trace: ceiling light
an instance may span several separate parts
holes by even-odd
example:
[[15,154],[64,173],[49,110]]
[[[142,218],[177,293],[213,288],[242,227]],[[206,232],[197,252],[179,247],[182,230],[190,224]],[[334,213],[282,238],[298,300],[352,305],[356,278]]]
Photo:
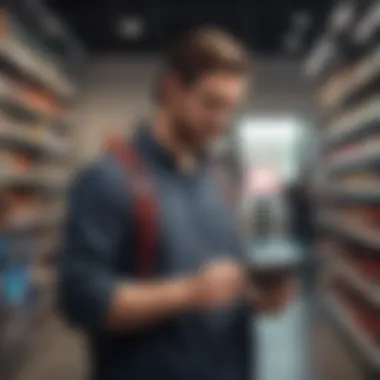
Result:
[[144,20],[140,17],[135,16],[131,17],[127,17],[122,19],[119,25],[119,32],[122,37],[127,39],[134,40],[140,39],[143,35],[145,30],[145,25]]

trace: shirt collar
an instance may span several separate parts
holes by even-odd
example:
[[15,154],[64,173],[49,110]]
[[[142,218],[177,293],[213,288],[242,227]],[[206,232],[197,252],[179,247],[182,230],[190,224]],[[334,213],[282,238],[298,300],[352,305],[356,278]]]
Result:
[[[151,126],[146,126],[146,125],[138,128],[135,138],[136,143],[139,149],[141,149],[142,153],[147,156],[160,166],[164,166],[173,170],[177,170],[177,166],[173,154],[167,149],[158,142],[153,135]],[[199,155],[200,163],[199,167],[202,171],[202,169],[207,166],[208,161],[208,155],[203,152]]]

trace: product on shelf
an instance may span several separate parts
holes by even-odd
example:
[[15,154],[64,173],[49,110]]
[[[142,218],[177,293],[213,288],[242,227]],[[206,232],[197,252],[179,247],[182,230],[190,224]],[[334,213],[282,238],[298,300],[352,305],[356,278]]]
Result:
[[44,51],[43,46],[39,45],[18,20],[9,13],[1,11],[2,20],[1,27],[2,27],[1,40],[1,46],[0,53],[1,57],[14,66],[24,75],[34,80],[61,97],[66,98],[72,97],[75,91],[75,87],[71,81],[67,78],[54,60],[51,55]]
[[35,197],[31,195],[16,194],[12,194],[9,199],[10,215],[10,224],[15,227],[33,224],[37,221],[42,213],[42,209],[39,200]]
[[362,224],[362,228],[374,228],[374,231],[376,231],[376,227],[380,227],[380,205],[376,204],[374,205],[365,205],[349,206],[345,207],[343,212],[345,216],[350,223],[356,223]]
[[340,71],[340,72],[335,74],[330,80],[322,89],[318,97],[319,101],[319,105],[324,108],[329,108],[333,106],[337,99],[342,93],[345,89],[350,78],[352,74],[352,68],[347,68]]
[[343,146],[338,149],[328,153],[326,156],[327,160],[331,163],[335,163],[338,161],[340,162],[348,160],[360,150],[360,146],[356,143],[350,143]]
[[31,162],[30,158],[26,155],[20,153],[1,150],[0,153],[0,161],[1,173],[17,174],[24,173],[28,173],[31,167]]
[[378,284],[380,284],[380,264],[378,259],[374,256],[369,256],[363,255],[363,257],[358,258],[358,255],[355,255],[355,259],[353,260],[356,267],[366,279],[373,281],[374,281]]
[[376,249],[371,249],[367,247],[363,247],[363,245],[340,241],[340,248],[332,251],[335,256],[355,272],[363,281],[371,286],[375,287],[375,285],[379,283],[380,277],[380,263]]
[[[63,119],[67,111],[68,101],[72,99],[76,88],[67,73],[76,71],[68,57],[80,47],[66,39],[67,35],[57,36],[58,44],[64,45],[65,57],[52,49],[41,36],[46,33],[32,8],[25,12],[29,20],[22,24],[22,11],[19,15],[17,10],[0,9],[0,146],[0,215],[2,188],[7,192],[7,212],[3,221],[0,216],[0,361],[1,374],[5,374],[3,364],[7,363],[6,378],[29,357],[31,332],[36,330],[36,321],[48,316],[53,304],[54,260],[61,231],[60,224],[64,209],[62,203],[64,186],[68,178],[69,166],[67,155],[70,142],[67,135],[72,131]],[[3,345],[7,347],[6,356],[1,349]]]
[[[330,33],[331,49],[339,52],[334,63],[332,57],[322,74],[327,78],[318,93],[318,101],[325,119],[321,126],[322,141],[320,162],[324,172],[324,185],[322,190],[320,207],[324,210],[319,218],[323,243],[317,248],[329,256],[319,278],[326,278],[327,287],[321,285],[320,290],[325,293],[324,298],[333,302],[326,302],[326,308],[336,316],[337,327],[343,331],[354,348],[363,355],[359,368],[363,378],[380,379],[380,177],[379,173],[380,157],[380,47],[377,35],[379,28],[378,18],[372,11],[380,9],[377,1],[365,1],[360,3],[363,7],[363,13],[358,12],[352,19],[349,27],[339,35]],[[337,373],[336,378],[346,378],[343,374]],[[345,1],[340,0],[338,5],[346,6]],[[321,73],[319,79],[323,80]]]
[[343,283],[336,281],[336,287],[339,295],[344,302],[347,308],[347,312],[349,312],[354,318],[360,328],[367,334],[368,338],[380,345],[380,314],[378,308],[365,301],[362,296],[357,293],[352,287],[350,287]]
[[359,189],[368,189],[373,188],[377,185],[380,185],[380,176],[374,171],[364,171],[360,172],[354,172],[346,173],[341,176],[337,178],[332,178],[331,183],[337,186],[340,186],[348,188]]
[[325,107],[331,107],[329,108],[337,107],[351,97],[355,92],[359,93],[370,84],[378,79],[380,72],[380,48],[375,48],[373,52],[359,62],[356,63],[344,71],[343,72],[342,76],[337,76],[338,84],[337,86],[333,79],[327,87],[327,95],[325,94],[320,104]]
[[25,155],[16,153],[12,153],[11,156],[11,160],[12,170],[14,170],[17,172],[24,173],[28,172],[31,166],[31,161],[29,157]]

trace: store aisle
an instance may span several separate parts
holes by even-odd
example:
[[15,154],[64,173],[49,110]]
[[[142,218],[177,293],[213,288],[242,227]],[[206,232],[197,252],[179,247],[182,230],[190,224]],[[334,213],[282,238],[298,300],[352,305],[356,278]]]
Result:
[[[298,296],[284,313],[275,317],[258,317],[255,323],[255,327],[257,331],[258,357],[258,380],[274,380],[278,379],[287,380],[311,380],[311,368],[308,351],[309,322],[310,296],[300,289]],[[291,261],[292,262],[305,262],[305,252],[296,243],[280,237],[274,237],[261,244],[256,243],[252,245],[250,258],[254,262],[274,263]]]
[[55,339],[51,340],[49,345],[45,345],[45,347],[41,347],[40,351],[34,355],[32,359],[23,366],[15,380],[87,380],[87,364],[83,339],[71,330],[61,324],[55,331]]
[[256,322],[258,348],[258,380],[274,380],[278,379],[287,380],[311,380],[308,350],[307,346],[308,326],[308,304],[306,300],[301,297],[294,301],[287,311],[283,315],[271,318],[267,317],[258,318]]
[[[257,338],[258,350],[258,358],[255,362],[259,364],[257,380],[310,380],[310,376],[306,376],[306,365],[304,331],[305,326],[306,304],[300,299],[295,301],[285,314],[277,318],[258,318],[255,325],[258,330]],[[22,368],[16,380],[86,380],[86,359],[83,341],[75,334],[62,327],[56,334],[55,342],[45,348]]]

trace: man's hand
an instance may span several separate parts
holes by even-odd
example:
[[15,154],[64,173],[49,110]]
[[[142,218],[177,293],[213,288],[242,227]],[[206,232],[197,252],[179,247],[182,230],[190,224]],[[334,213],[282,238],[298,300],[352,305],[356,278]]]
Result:
[[121,330],[130,331],[160,322],[166,318],[178,315],[182,313],[204,310],[210,308],[217,308],[227,306],[241,296],[247,288],[245,269],[232,261],[220,261],[206,266],[201,272],[191,276],[143,282],[145,281],[128,282],[118,286],[115,291],[109,307],[107,318],[107,328],[113,331]]
[[296,288],[294,281],[287,279],[279,279],[278,282],[269,287],[260,289],[252,289],[252,296],[254,308],[259,312],[263,313],[272,314],[278,314],[282,312],[287,307],[294,297]]
[[243,267],[232,261],[222,261],[208,264],[194,279],[192,283],[192,300],[196,308],[206,309],[211,308],[217,308],[227,306],[239,298],[243,298],[248,285],[248,278],[246,272]]

